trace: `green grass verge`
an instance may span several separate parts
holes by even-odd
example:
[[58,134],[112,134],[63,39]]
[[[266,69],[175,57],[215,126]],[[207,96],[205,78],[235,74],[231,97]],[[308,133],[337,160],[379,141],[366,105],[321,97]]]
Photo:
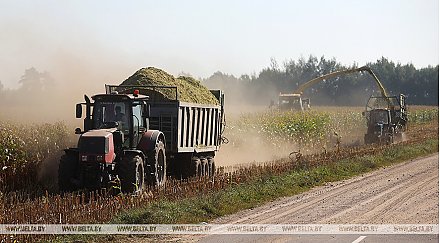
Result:
[[232,186],[224,190],[181,200],[176,201],[162,200],[151,204],[145,207],[127,211],[115,217],[111,223],[140,224],[157,223],[167,224],[172,223],[196,223],[209,221],[218,217],[234,213],[238,211],[255,207],[284,196],[291,196],[308,190],[313,187],[321,185],[325,183],[349,178],[364,173],[368,172],[380,167],[387,166],[411,159],[431,154],[438,151],[438,147],[439,143],[438,139],[430,139],[418,144],[406,145],[398,145],[387,149],[377,154],[342,160],[339,162],[306,170],[292,171],[281,175],[262,178],[245,183]]

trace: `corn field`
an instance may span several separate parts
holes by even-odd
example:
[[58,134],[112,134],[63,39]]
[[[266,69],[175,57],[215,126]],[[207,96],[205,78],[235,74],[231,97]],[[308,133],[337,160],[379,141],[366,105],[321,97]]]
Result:
[[37,180],[39,170],[44,162],[55,155],[72,143],[72,136],[68,131],[67,126],[60,122],[52,124],[31,125],[21,124],[15,124],[11,122],[0,122],[0,192],[7,192],[28,188],[30,192],[37,188],[38,181]]
[[279,112],[275,111],[258,113],[244,114],[237,119],[228,122],[225,135],[234,146],[238,148],[249,143],[257,137],[261,139],[265,145],[271,148],[272,150],[285,151],[299,150],[305,153],[312,153],[323,148],[330,150],[334,148],[336,143],[361,145],[363,141],[363,135],[366,130],[366,123],[365,119],[362,115],[362,110],[348,111],[327,109],[302,113],[298,112]]
[[417,107],[412,107],[409,111],[408,118],[410,123],[416,123],[414,124],[424,123],[432,121],[438,121],[439,116],[439,112],[438,108],[433,108],[419,107],[415,106]]

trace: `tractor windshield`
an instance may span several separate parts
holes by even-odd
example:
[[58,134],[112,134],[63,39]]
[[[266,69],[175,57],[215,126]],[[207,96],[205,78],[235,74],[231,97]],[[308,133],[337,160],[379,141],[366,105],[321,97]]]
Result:
[[125,102],[115,102],[103,101],[99,101],[94,104],[93,114],[94,128],[101,128],[108,127],[109,123],[117,122],[119,126],[117,128],[127,135],[129,132],[129,116],[130,112],[129,108],[130,106]]
[[377,124],[378,123],[387,124],[388,122],[388,111],[386,110],[375,110],[370,112],[370,122],[373,123]]
[[301,101],[299,97],[293,96],[280,96],[279,103],[279,104],[283,111],[284,110],[301,110]]

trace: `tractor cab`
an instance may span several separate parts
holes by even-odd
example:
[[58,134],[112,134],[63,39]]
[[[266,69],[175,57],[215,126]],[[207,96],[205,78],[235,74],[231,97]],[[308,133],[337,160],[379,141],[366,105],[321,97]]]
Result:
[[393,143],[395,135],[399,141],[402,136],[402,132],[406,131],[407,116],[406,103],[406,98],[403,94],[399,96],[381,97],[370,97],[367,103],[365,112],[362,113],[366,117],[367,123],[367,132],[364,138],[366,144],[375,143],[380,142]]
[[91,130],[107,129],[116,128],[116,133],[121,137],[122,147],[129,148],[136,147],[143,133],[148,129],[149,107],[147,103],[148,99],[148,96],[140,95],[135,93],[133,94],[100,94],[92,97],[94,103],[91,103],[87,96],[86,98],[86,102],[77,105],[77,118],[80,118],[82,114],[82,105],[86,105],[86,116],[84,120],[84,131],[80,132],[77,128],[77,133],[84,134]]
[[391,119],[390,110],[386,109],[374,109],[376,110],[371,110],[369,113],[369,117],[368,122],[371,124],[387,124],[391,123]]
[[298,94],[281,94],[280,92],[279,99],[279,106],[280,110],[285,111],[292,110],[296,110],[303,111],[303,103],[300,95]]
[[392,143],[394,134],[394,125],[391,120],[391,114],[389,109],[373,109],[366,114],[368,114],[367,119],[367,132],[364,137],[365,143],[368,144],[377,142],[382,143]]

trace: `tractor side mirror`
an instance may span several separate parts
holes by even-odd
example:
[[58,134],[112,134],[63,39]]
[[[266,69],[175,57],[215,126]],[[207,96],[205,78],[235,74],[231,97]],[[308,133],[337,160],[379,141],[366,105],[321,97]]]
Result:
[[82,105],[80,104],[76,104],[76,118],[81,118],[82,116]]

